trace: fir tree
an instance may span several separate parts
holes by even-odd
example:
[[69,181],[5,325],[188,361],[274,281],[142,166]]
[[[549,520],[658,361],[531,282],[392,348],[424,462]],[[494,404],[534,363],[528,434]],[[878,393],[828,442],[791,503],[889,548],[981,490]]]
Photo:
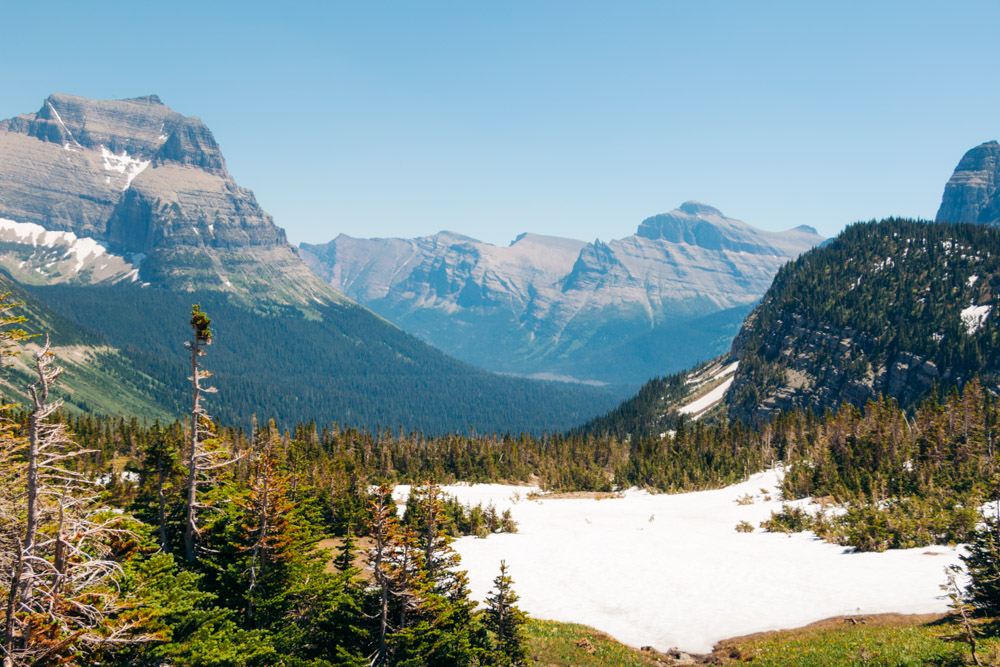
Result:
[[487,606],[484,623],[488,630],[493,633],[496,648],[497,664],[518,666],[526,664],[528,658],[524,628],[526,616],[516,605],[519,598],[513,590],[513,582],[507,571],[506,561],[501,561],[499,574],[494,580],[494,591],[486,600]]
[[970,579],[966,592],[969,601],[980,613],[993,617],[1000,616],[1000,521],[995,517],[986,517],[982,525],[973,532],[969,541],[966,553],[960,556],[968,572]]

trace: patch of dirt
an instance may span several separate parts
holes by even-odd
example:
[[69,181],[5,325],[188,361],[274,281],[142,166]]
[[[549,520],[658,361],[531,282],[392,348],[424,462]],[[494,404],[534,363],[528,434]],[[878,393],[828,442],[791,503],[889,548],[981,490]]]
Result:
[[553,493],[533,493],[528,495],[528,500],[571,499],[595,499],[597,500],[615,498],[621,498],[623,494],[616,492],[599,492],[577,491],[575,492]]
[[[354,567],[360,570],[362,579],[371,580],[372,572],[366,560],[368,550],[374,546],[374,541],[369,537],[355,537],[355,553],[353,563]],[[337,571],[334,561],[338,554],[338,551],[344,542],[344,538],[328,538],[320,541],[317,545],[317,549],[323,549],[331,551],[331,557],[324,568],[326,572],[335,572]]]

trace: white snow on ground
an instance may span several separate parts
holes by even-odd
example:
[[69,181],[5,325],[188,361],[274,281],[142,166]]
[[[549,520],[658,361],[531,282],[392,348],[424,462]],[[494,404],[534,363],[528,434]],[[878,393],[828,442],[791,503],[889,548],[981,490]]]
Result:
[[55,116],[56,119],[59,124],[76,146],[82,148],[82,147],[72,134],[68,128],[62,120],[58,112],[55,108],[50,102],[46,101],[47,106],[48,106]]
[[[779,473],[771,470],[721,490],[672,495],[652,495],[632,489],[621,498],[526,500],[531,488],[499,485],[447,486],[443,490],[469,504],[493,502],[499,511],[509,507],[518,525],[518,533],[462,538],[454,543],[469,574],[473,597],[481,601],[488,595],[502,559],[507,562],[522,609],[537,618],[588,624],[632,646],[651,645],[663,651],[675,646],[691,652],[707,652],[720,639],[761,631],[797,627],[836,615],[892,612],[921,613],[946,611],[947,605],[938,586],[945,581],[944,567],[958,562],[958,553],[952,548],[934,547],[859,554],[820,541],[810,534],[736,533],[734,526],[744,520],[756,526],[781,506],[779,501],[762,501],[762,487],[775,499]],[[739,506],[734,501],[750,493],[755,499],[754,504]],[[409,488],[398,487],[396,495],[404,500]],[[515,503],[510,498],[516,493],[523,499]]]
[[982,327],[991,310],[991,305],[985,305],[978,306],[971,305],[962,310],[960,316],[968,334],[972,335]]
[[712,376],[712,380],[720,379],[721,378],[733,374],[737,369],[739,364],[738,360],[724,367],[714,375]]
[[677,411],[683,414],[693,414],[698,415],[722,400],[725,393],[733,382],[733,378],[729,378],[718,386],[700,398],[679,408]]
[[128,156],[127,152],[123,150],[122,155],[116,155],[102,145],[101,150],[105,170],[120,173],[126,175],[126,183],[122,190],[127,190],[130,186],[132,181],[143,171],[149,166],[150,161],[142,161]]
[[971,275],[967,280],[967,285],[971,287],[976,283],[979,278],[978,275]]
[[104,254],[105,248],[100,242],[88,237],[77,237],[73,232],[65,231],[49,231],[34,223],[22,223],[0,218],[0,239],[12,237],[21,243],[30,243],[34,246],[42,245],[50,248],[57,245],[67,247],[64,257],[75,255],[76,259],[75,271],[80,271],[83,267],[86,259]]

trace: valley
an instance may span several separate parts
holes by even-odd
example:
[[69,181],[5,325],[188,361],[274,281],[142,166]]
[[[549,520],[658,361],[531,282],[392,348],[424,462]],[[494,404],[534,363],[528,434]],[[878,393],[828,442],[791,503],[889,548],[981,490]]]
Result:
[[[801,70],[795,97],[777,97],[757,76],[756,49],[724,49],[715,21],[659,23],[627,63],[604,53],[621,15],[576,44],[563,43],[566,63],[588,60],[570,79],[527,44],[522,66],[512,45],[487,62],[473,56],[491,40],[482,25],[474,31],[462,13],[505,28],[491,37],[506,44],[513,33],[501,15],[465,8],[443,18],[431,4],[397,32],[394,13],[341,7],[291,61],[270,54],[310,13],[176,12],[190,22],[166,45],[160,25],[177,25],[167,12],[128,34],[164,48],[104,58],[127,72],[163,57],[201,56],[184,81],[212,75],[211,93],[170,84],[178,75],[138,77],[165,95],[126,96],[137,85],[95,86],[93,95],[32,93],[37,110],[0,120],[0,662],[2,667],[523,667],[529,665],[1000,665],[1000,143],[967,137],[984,132],[969,120],[912,124],[893,108],[892,128],[882,127],[872,90],[897,98],[898,71],[914,54],[861,65],[840,78],[800,54],[812,31],[785,30],[769,42],[785,68]],[[857,111],[830,103],[813,108],[807,78],[830,84],[880,75],[871,90],[836,97],[864,109],[853,130],[837,124]],[[560,43],[590,16],[589,9],[562,12],[559,22],[537,7],[523,25],[538,27],[534,41]],[[114,34],[67,7],[79,21],[59,39],[76,45],[79,62],[94,68],[96,47],[80,38]],[[711,49],[740,85],[703,87],[673,70],[695,70]],[[928,168],[923,181],[902,185],[920,159],[954,165],[956,147],[971,146],[948,178]],[[269,61],[244,68],[257,54],[207,50],[236,33]],[[934,222],[920,217],[929,174],[944,187]],[[865,144],[905,135],[907,149],[873,154]],[[632,76],[661,53],[673,53],[638,85]],[[701,57],[670,50],[696,33]],[[27,73],[59,40],[17,62]],[[63,57],[67,75],[38,81],[86,81]],[[770,31],[766,8],[755,8],[756,32]]]

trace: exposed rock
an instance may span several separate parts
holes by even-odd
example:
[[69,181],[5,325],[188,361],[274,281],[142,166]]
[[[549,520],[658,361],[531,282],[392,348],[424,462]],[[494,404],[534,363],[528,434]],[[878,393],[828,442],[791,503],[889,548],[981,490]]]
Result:
[[0,122],[0,217],[20,223],[34,223],[50,230],[62,230],[105,243],[112,252],[127,256],[144,256],[139,277],[143,281],[182,289],[213,288],[245,296],[266,292],[279,301],[304,304],[313,300],[338,301],[343,298],[309,272],[272,218],[262,210],[251,191],[238,186],[227,171],[222,153],[210,130],[196,117],[187,118],[165,106],[156,95],[125,100],[101,101],[66,95],[51,95],[37,112]]
[[937,222],[970,223],[1000,225],[1000,142],[990,141],[973,148],[964,155],[945,187],[941,205],[936,216]]
[[[750,423],[764,421],[783,409],[807,409],[819,413],[847,402],[859,407],[880,396],[893,398],[904,408],[915,405],[936,388],[941,394],[977,376],[990,391],[1000,391],[1000,349],[996,344],[997,321],[992,305],[1000,288],[1000,230],[984,225],[959,225],[892,219],[849,226],[831,243],[809,252],[783,269],[733,342],[732,355],[742,362],[726,398],[730,416]],[[975,315],[974,327],[970,323],[970,313]]]
[[[911,404],[927,394],[936,382],[959,384],[966,379],[950,371],[940,375],[936,364],[917,355],[904,351],[890,359],[879,359],[875,352],[876,344],[871,338],[849,328],[836,328],[808,319],[797,313],[791,312],[778,318],[765,334],[763,358],[781,359],[784,376],[782,385],[762,396],[755,411],[736,415],[746,421],[760,421],[783,410],[808,408],[820,411],[825,408],[834,409],[844,402],[859,406],[882,395],[894,397],[903,405]],[[756,380],[752,375],[737,372],[732,391],[739,392]],[[753,324],[749,322],[736,340],[744,339]]]
[[781,233],[763,232],[698,202],[687,202],[675,211],[643,220],[636,235],[604,243],[522,233],[509,247],[498,247],[447,231],[417,239],[357,239],[341,235],[325,245],[303,244],[299,251],[308,265],[331,285],[409,331],[464,360],[493,370],[609,382],[642,382],[652,376],[669,373],[724,352],[744,315],[768,287],[778,267],[822,240],[813,229],[804,226]]

